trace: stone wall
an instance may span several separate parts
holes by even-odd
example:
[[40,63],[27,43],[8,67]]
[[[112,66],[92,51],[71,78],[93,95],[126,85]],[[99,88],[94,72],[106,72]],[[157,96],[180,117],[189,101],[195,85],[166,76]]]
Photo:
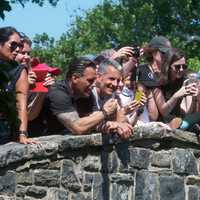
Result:
[[200,200],[200,147],[197,136],[193,133],[183,132],[176,130],[170,131],[159,128],[155,126],[136,127],[134,136],[127,141],[122,141],[115,135],[110,136],[106,135],[97,134],[82,136],[51,136],[38,138],[42,145],[23,145],[15,143],[10,143],[0,147],[0,200],[107,200]]

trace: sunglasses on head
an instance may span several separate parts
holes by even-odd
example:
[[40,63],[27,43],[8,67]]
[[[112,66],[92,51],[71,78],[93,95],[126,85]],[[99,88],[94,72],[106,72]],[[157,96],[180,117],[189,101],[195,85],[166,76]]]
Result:
[[23,44],[21,43],[17,43],[16,41],[12,41],[9,45],[9,47],[11,51],[15,51],[17,48],[22,49],[23,48]]
[[180,70],[182,66],[183,71],[184,70],[187,69],[188,66],[185,64],[176,64],[178,65],[174,65],[174,66],[176,70]]

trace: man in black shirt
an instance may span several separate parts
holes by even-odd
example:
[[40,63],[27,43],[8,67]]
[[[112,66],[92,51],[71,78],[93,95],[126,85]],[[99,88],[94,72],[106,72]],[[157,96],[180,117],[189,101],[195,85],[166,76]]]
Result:
[[86,58],[80,58],[74,60],[70,66],[66,75],[66,80],[57,81],[55,85],[50,88],[46,101],[48,109],[47,114],[48,133],[57,134],[62,132],[66,130],[75,134],[86,134],[93,129],[116,111],[117,107],[117,102],[113,99],[108,100],[104,105],[100,111],[95,111],[95,101],[93,100],[92,91],[93,86],[96,79],[96,65],[90,60]]

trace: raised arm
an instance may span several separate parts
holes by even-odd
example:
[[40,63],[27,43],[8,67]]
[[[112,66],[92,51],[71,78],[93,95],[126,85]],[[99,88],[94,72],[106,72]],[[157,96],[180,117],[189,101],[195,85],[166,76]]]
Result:
[[174,93],[168,101],[166,101],[164,96],[162,90],[158,88],[154,89],[153,94],[154,94],[154,98],[156,102],[158,109],[162,116],[166,116],[167,115],[173,110],[176,105],[178,100],[188,95],[193,94],[194,85],[192,84],[185,86],[184,84],[178,91]]

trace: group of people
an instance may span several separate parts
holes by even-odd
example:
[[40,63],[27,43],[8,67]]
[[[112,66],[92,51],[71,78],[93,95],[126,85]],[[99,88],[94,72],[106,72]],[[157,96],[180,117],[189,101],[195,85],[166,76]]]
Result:
[[[17,134],[17,140],[23,144],[33,144],[38,142],[31,137],[55,134],[71,134],[79,135],[100,132],[106,134],[115,134],[124,139],[131,137],[134,133],[134,126],[150,123],[157,123],[159,126],[170,129],[172,128],[186,130],[199,131],[200,114],[199,105],[199,87],[198,74],[195,72],[188,71],[185,55],[179,50],[173,47],[168,39],[163,36],[155,36],[144,48],[127,46],[117,50],[113,49],[105,50],[98,55],[89,54],[74,58],[67,68],[67,71],[63,80],[57,80],[52,70],[48,70],[42,82],[43,86],[47,88],[47,92],[36,91],[32,90],[37,82],[37,74],[33,71],[34,66],[40,63],[39,59],[31,58],[31,41],[26,35],[19,32],[14,27],[2,27],[0,30],[0,63],[10,64],[16,62],[15,67],[8,70],[10,76],[10,80],[5,86],[5,91],[15,94],[18,116],[20,121],[19,130],[16,130]],[[0,142],[2,144],[13,140],[12,135],[7,127],[7,132],[1,130],[5,129],[7,118],[6,113],[0,113]]]

